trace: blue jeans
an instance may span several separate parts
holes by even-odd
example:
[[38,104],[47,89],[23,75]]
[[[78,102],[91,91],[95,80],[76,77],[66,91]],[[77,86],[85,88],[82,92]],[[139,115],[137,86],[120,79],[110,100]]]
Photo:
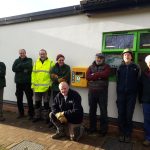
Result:
[[145,139],[149,141],[150,141],[150,104],[146,103],[144,103],[143,106],[144,120],[144,125],[145,135]]
[[130,93],[126,92],[124,93],[117,93],[117,100],[116,104],[117,102],[118,114],[118,121],[120,132],[120,134],[122,134],[126,136],[131,136],[133,127],[132,123],[132,119],[135,106],[136,102],[136,98],[137,94],[135,93]]
[[97,108],[97,104],[99,105],[100,109],[100,131],[103,132],[107,132],[108,128],[108,122],[107,111],[108,95],[108,89],[104,89],[106,90],[102,90],[97,92],[91,90],[90,89],[88,94],[89,102],[89,117],[90,125],[90,129],[94,131],[95,130],[97,129],[97,120],[96,116]]

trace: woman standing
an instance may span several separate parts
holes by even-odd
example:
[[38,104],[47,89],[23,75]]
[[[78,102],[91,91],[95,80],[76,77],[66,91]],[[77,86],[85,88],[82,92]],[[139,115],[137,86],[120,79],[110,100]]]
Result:
[[53,96],[53,100],[55,97],[59,92],[59,86],[58,88],[59,83],[64,81],[68,83],[69,85],[70,83],[70,66],[64,63],[65,58],[62,54],[58,54],[56,58],[57,63],[55,65],[52,69],[51,72],[51,78],[53,82],[52,84]]

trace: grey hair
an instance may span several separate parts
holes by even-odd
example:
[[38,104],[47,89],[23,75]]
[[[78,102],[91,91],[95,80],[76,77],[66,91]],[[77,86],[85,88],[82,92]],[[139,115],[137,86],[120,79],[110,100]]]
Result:
[[63,81],[64,82],[59,83],[59,88],[60,90],[61,86],[65,85],[66,86],[69,88],[69,86],[67,82]]
[[145,62],[148,63],[150,62],[150,55],[149,55],[145,57]]
[[20,52],[20,51],[24,51],[26,54],[26,50],[24,49],[19,49],[19,54]]

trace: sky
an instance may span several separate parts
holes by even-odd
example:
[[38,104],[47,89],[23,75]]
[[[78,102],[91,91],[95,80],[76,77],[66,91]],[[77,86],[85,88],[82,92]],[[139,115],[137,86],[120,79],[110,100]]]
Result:
[[18,15],[34,12],[45,10],[53,9],[58,8],[65,7],[69,6],[78,5],[80,4],[80,0],[0,0],[0,18],[8,17]]

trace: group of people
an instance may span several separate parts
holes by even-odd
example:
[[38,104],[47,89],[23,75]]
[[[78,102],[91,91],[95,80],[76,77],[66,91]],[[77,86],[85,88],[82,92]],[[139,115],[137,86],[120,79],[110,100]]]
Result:
[[[55,63],[47,57],[47,53],[45,49],[41,49],[39,52],[39,57],[32,67],[32,59],[27,57],[25,49],[19,49],[19,58],[15,60],[12,69],[15,74],[16,92],[18,111],[18,118],[24,117],[23,96],[24,91],[26,95],[28,104],[28,113],[29,117],[33,122],[37,122],[41,120],[48,122],[56,127],[57,131],[51,138],[56,139],[66,136],[65,128],[67,124],[69,131],[70,140],[78,140],[83,132],[83,128],[82,124],[83,118],[83,109],[81,103],[81,97],[79,93],[69,88],[71,72],[70,71],[70,66],[64,63],[65,57],[61,54],[57,55]],[[123,60],[121,64],[117,69],[116,74],[116,84],[117,100],[116,102],[118,110],[119,142],[130,142],[133,126],[132,121],[137,95],[141,103],[143,103],[145,137],[143,144],[146,146],[150,146],[150,117],[149,119],[150,111],[150,54],[145,59],[148,68],[145,72],[141,72],[140,66],[134,63],[134,56],[132,51],[126,48],[121,55]],[[101,53],[97,53],[94,62],[87,68],[86,77],[88,84],[89,122],[89,127],[88,131],[90,135],[97,132],[97,104],[100,108],[100,125],[99,134],[104,137],[108,131],[108,118],[107,114],[108,96],[108,86],[111,69],[109,65],[105,63],[105,55]],[[4,63],[0,61],[0,122],[5,119],[2,112],[3,98],[3,91],[6,84],[5,77],[6,71],[6,67]],[[33,105],[33,94],[34,92],[35,108]],[[52,101],[50,106],[50,99],[52,93]],[[44,105],[42,108],[42,100]]]
[[[119,137],[119,141],[122,142],[127,142],[125,143],[131,142],[131,138],[133,127],[132,123],[132,119],[136,102],[137,97],[138,95],[139,102],[143,104],[144,121],[145,139],[142,145],[150,146],[150,89],[150,55],[146,56],[145,61],[147,65],[147,68],[145,72],[141,72],[140,66],[134,63],[134,56],[133,52],[129,49],[124,49],[123,53],[121,54],[122,58],[122,62],[118,68],[116,72],[116,88],[117,98],[116,102],[118,111],[118,115]],[[111,70],[108,64],[105,64],[105,57],[102,53],[98,53],[95,60],[92,64],[88,69],[86,76],[87,80],[88,80],[89,90],[88,96],[89,100],[89,133],[93,133],[97,132],[96,114],[97,108],[97,103],[100,108],[100,128],[99,133],[101,136],[105,136],[108,130],[107,104],[108,102],[108,78],[110,74]]]
[[[32,65],[32,59],[27,57],[26,52],[24,49],[20,49],[19,52],[19,58],[17,58],[13,64],[12,69],[15,74],[16,92],[18,111],[18,117],[16,118],[20,118],[24,117],[23,95],[23,93],[25,93],[27,98],[28,106],[28,113],[29,119],[33,119],[33,122],[37,122],[41,120],[45,120],[46,123],[48,123],[50,119],[49,118],[49,113],[51,112],[50,101],[51,94],[53,95],[53,99],[59,92],[59,83],[64,82],[70,83],[70,67],[66,64],[64,63],[65,57],[61,54],[57,55],[56,62],[57,60],[56,64],[51,60],[48,58],[47,53],[45,49],[41,49],[39,52],[39,57],[35,62],[33,66]],[[35,106],[36,107],[33,107],[33,94],[34,92]],[[43,108],[42,106],[43,103]]]
[[[18,113],[17,119],[21,119],[21,118],[25,117],[24,107],[23,102],[23,94],[25,93],[27,99],[28,107],[28,116],[30,121],[31,119],[33,123],[43,120],[51,126],[56,126],[57,130],[56,134],[51,137],[54,139],[62,137],[66,135],[65,129],[66,123],[69,128],[69,135],[71,140],[78,140],[82,134],[83,128],[81,125],[83,118],[83,109],[81,103],[81,97],[76,91],[69,89],[71,72],[69,65],[65,64],[65,58],[62,54],[58,54],[56,58],[56,63],[48,58],[46,49],[41,49],[39,52],[39,58],[35,62],[33,66],[32,59],[27,57],[25,49],[19,49],[19,57],[14,62],[12,66],[12,70],[15,74],[16,92],[15,94],[17,99]],[[5,77],[6,71],[6,67],[4,63],[0,61],[0,117],[0,121],[4,121],[5,119],[2,112],[3,100],[3,91],[6,84]],[[34,101],[35,105],[33,105],[33,93],[34,95]],[[50,102],[51,96],[52,98],[52,102]],[[78,132],[74,132],[75,129]]]

